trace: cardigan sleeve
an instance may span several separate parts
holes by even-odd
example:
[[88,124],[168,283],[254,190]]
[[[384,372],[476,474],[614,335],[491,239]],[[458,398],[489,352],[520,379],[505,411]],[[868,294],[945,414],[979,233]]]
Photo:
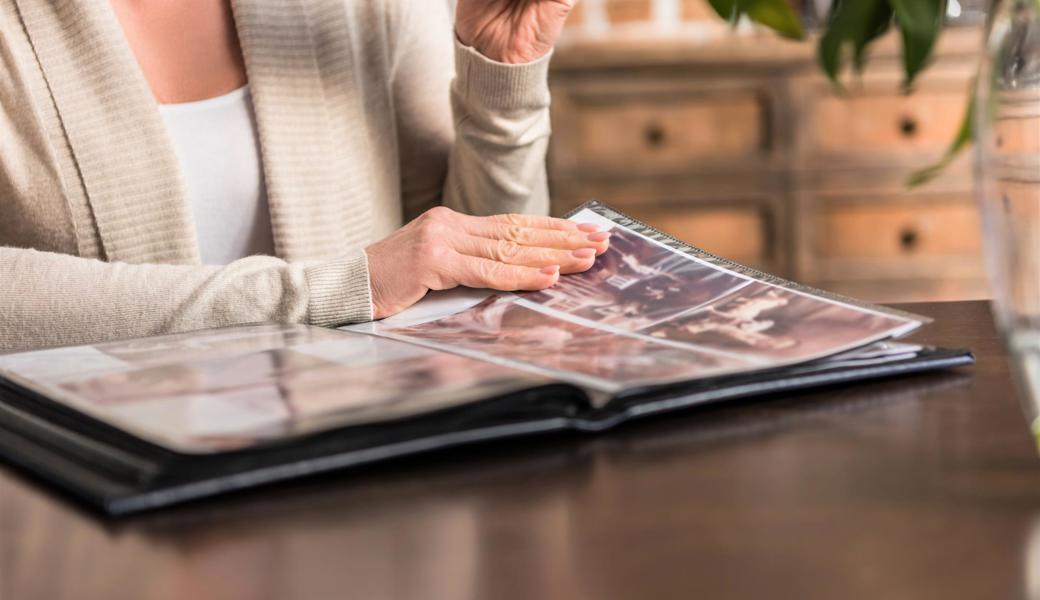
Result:
[[408,220],[438,203],[475,216],[502,213],[548,214],[549,209],[546,158],[550,133],[548,74],[549,54],[531,63],[515,65],[498,63],[457,41],[447,1],[441,0],[402,0],[390,39],[393,63],[391,68],[401,172],[403,206]]
[[273,257],[253,256],[222,266],[172,265],[115,263],[19,248],[0,247],[0,352],[154,335],[255,322],[307,323],[328,326],[371,320],[372,313],[366,258],[363,252],[319,264],[289,263]]

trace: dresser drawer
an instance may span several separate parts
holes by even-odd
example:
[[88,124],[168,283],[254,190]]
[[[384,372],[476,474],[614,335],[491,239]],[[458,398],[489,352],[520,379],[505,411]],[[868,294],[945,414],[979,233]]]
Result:
[[726,207],[667,205],[636,206],[617,206],[625,213],[691,245],[736,262],[758,267],[771,264],[775,259],[773,220],[767,206],[750,205]]
[[814,287],[867,302],[880,303],[935,302],[986,299],[990,297],[989,287],[985,278],[977,277],[967,278],[947,278],[931,279],[923,278],[866,280],[856,281],[843,280],[835,281],[812,281],[806,282]]
[[815,220],[816,255],[822,259],[915,259],[923,257],[976,257],[981,251],[981,234],[977,210],[970,198],[918,201],[910,200],[839,202],[823,204]]
[[921,90],[908,97],[897,93],[838,96],[831,94],[820,97],[809,115],[811,152],[824,155],[905,154],[919,153],[938,156],[951,143],[959,129],[965,107],[966,97],[963,90]]
[[643,22],[649,20],[652,16],[652,7],[651,3],[645,0],[606,0],[605,5],[608,20],[612,23],[616,24],[620,23]]
[[568,116],[575,121],[567,125],[567,151],[574,166],[580,169],[597,171],[608,170],[618,173],[676,171],[709,163],[729,162],[759,155],[768,148],[769,141],[767,100],[754,92],[734,92],[726,94],[672,95],[668,94],[620,98],[612,102],[582,102],[580,107]]

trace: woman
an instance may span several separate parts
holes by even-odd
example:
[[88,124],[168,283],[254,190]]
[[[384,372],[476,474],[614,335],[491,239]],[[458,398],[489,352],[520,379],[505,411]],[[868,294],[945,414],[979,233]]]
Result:
[[454,31],[447,0],[204,0],[187,3],[152,0],[0,0],[0,352],[262,321],[299,322],[330,326],[386,317],[404,309],[432,290],[463,286],[532,291],[553,285],[561,273],[583,272],[606,247],[608,234],[547,217],[517,216],[548,211],[544,162],[549,132],[546,76],[549,54],[574,0],[458,0]]

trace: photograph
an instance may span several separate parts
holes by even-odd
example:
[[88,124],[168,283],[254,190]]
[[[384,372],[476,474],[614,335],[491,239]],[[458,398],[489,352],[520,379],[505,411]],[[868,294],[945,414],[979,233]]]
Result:
[[[477,400],[514,390],[548,383],[545,378],[514,369],[385,339],[337,334],[344,346],[358,345],[369,351],[369,359],[353,364],[332,361],[284,348],[133,370],[64,383],[59,386],[66,396],[91,405],[98,413],[133,429],[176,441],[177,445],[203,450],[241,448],[268,440],[377,419],[395,418]],[[340,356],[353,353],[345,349]]]
[[[290,373],[279,380],[278,385],[294,418],[294,429],[313,429],[329,421],[337,424],[380,418],[398,417],[492,397],[511,391],[551,383],[548,379],[522,371],[449,353],[417,347],[419,351],[399,360],[377,363],[371,362],[353,367],[338,365],[333,369],[312,369]],[[375,339],[382,344],[393,340]]]
[[528,364],[546,370],[563,379],[575,374],[600,380],[612,387],[660,382],[679,379],[693,379],[748,365],[737,360],[660,344],[648,339],[623,335],[582,325],[525,307],[512,298],[492,298],[469,310],[443,319],[409,327],[377,329],[377,331],[403,338],[418,339],[487,356]]
[[123,362],[139,367],[163,365],[212,357],[219,357],[291,346],[305,343],[336,339],[336,334],[325,329],[298,325],[268,323],[175,334],[142,339],[102,343],[95,346],[96,349]]
[[133,366],[99,350],[94,346],[73,346],[71,347],[52,348],[30,352],[0,355],[0,374],[11,375],[44,384],[55,384],[73,380],[130,370]]
[[564,277],[553,287],[543,291],[522,294],[524,299],[573,316],[630,331],[637,331],[667,320],[736,290],[748,284],[749,280],[715,268],[668,249],[637,233],[621,227],[611,229],[612,234],[610,248],[596,259],[594,266],[588,272]]
[[702,310],[668,322],[648,332],[652,337],[693,344],[698,346],[785,362],[810,359],[873,342],[905,326],[907,320],[817,298],[767,284],[756,282]]
[[343,335],[323,328],[270,323],[207,330],[137,339],[104,342],[93,345],[72,346],[4,356],[0,354],[0,369],[45,383],[55,384],[141,370],[146,368],[200,361],[210,358],[221,360],[234,356],[293,346],[319,348],[330,343],[345,347]]

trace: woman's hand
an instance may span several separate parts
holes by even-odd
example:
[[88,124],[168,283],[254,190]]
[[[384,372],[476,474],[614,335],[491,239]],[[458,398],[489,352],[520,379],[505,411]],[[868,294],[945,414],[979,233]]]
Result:
[[462,286],[506,291],[539,290],[550,287],[557,282],[560,275],[585,271],[593,265],[596,256],[606,251],[610,234],[592,225],[545,217],[510,215],[475,217],[461,214],[444,207],[438,207],[428,211],[385,239],[367,247],[375,319],[381,319],[393,315],[416,303],[431,290],[444,290]]
[[456,34],[462,43],[475,49],[488,58],[503,63],[524,63],[534,61],[548,53],[555,43],[566,19],[578,0],[458,0],[456,16]]

